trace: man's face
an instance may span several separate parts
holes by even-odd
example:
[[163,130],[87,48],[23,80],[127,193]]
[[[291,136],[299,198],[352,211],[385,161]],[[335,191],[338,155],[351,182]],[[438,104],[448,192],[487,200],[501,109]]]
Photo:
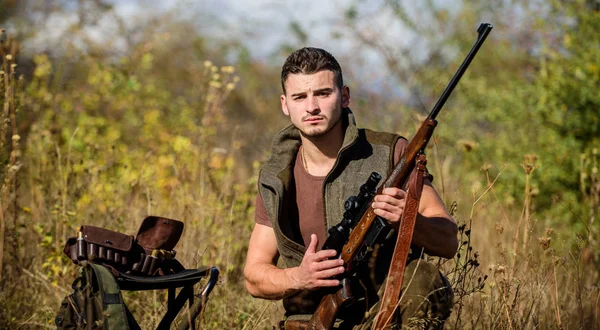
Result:
[[300,130],[305,137],[317,137],[322,136],[329,132],[340,121],[342,108],[349,106],[350,95],[348,87],[344,86],[341,91],[336,85],[333,72],[329,70],[323,70],[313,74],[290,74],[285,82],[286,94],[281,96],[282,111],[290,118],[294,126]]

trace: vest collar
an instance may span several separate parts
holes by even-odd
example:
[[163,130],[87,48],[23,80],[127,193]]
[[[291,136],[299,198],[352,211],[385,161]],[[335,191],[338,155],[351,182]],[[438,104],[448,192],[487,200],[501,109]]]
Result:
[[[271,148],[271,155],[263,167],[263,172],[268,172],[273,175],[277,176],[284,171],[288,170],[292,170],[294,161],[301,144],[300,133],[294,125],[290,125],[277,133],[273,140]],[[344,152],[351,145],[356,142],[359,136],[359,130],[356,125],[356,121],[352,112],[349,108],[344,108],[342,114],[341,120],[345,128],[343,143],[338,154],[339,159],[340,153]]]

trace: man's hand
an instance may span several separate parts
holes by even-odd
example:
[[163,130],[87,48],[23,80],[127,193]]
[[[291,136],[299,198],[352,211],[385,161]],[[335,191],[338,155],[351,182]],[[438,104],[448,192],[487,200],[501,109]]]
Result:
[[372,207],[375,214],[389,221],[394,225],[398,224],[402,216],[406,201],[406,192],[398,188],[393,187],[383,189],[382,194],[374,196]]
[[305,289],[315,289],[321,287],[330,287],[339,285],[340,281],[330,278],[344,272],[343,259],[328,260],[335,255],[335,250],[323,250],[316,253],[317,243],[317,236],[313,234],[300,266],[291,268],[280,269],[276,266],[279,255],[277,248],[277,242],[273,228],[260,224],[256,224],[250,239],[244,273],[246,280],[246,287],[252,296],[267,299],[280,299]]
[[317,242],[318,240],[316,235],[312,234],[310,243],[306,251],[300,266],[295,269],[290,275],[295,283],[295,288],[299,290],[306,289],[311,290],[322,287],[332,287],[340,285],[340,280],[330,278],[344,272],[343,259],[336,259],[328,260],[336,255],[336,250],[323,250],[316,252]]
[[[414,233],[412,239],[412,244],[424,248],[427,254],[447,258],[452,258],[455,254],[458,247],[457,232],[457,225],[447,212],[441,199],[438,194],[432,186],[430,180],[425,178],[417,216]],[[398,188],[385,188],[381,194],[374,197],[372,205],[375,214],[389,221],[394,228],[398,229],[404,210],[406,202],[406,192]]]

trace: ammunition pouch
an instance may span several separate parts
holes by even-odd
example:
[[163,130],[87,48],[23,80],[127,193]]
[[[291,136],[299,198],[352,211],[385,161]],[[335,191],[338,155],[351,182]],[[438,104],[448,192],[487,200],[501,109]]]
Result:
[[87,261],[106,266],[116,275],[122,273],[139,276],[160,276],[177,273],[185,268],[175,259],[176,251],[173,249],[181,237],[184,226],[183,222],[177,220],[154,216],[150,216],[144,219],[135,238],[133,236],[94,226],[81,226],[77,236],[69,238],[64,248],[63,252],[76,264]]

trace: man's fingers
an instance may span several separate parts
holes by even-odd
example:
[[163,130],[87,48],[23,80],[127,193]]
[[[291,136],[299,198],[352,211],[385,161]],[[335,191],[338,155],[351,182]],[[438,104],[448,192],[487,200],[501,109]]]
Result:
[[318,239],[316,234],[311,234],[311,240],[308,247],[307,248],[306,253],[314,253],[316,252],[316,248],[318,243]]
[[326,279],[343,273],[345,269],[345,268],[340,266],[335,268],[323,270],[317,273],[317,278]]
[[314,261],[319,261],[333,257],[338,253],[336,251],[332,249],[327,249],[329,250],[322,250],[318,252],[315,253],[314,257]]
[[391,222],[396,222],[400,221],[401,217],[401,214],[394,213],[386,211],[382,209],[375,209],[373,210],[375,214]]
[[372,204],[372,208],[375,209],[379,209],[384,210],[390,212],[396,212],[400,210],[403,210],[405,205],[405,201],[401,200],[394,204],[389,203],[385,202],[375,202]]
[[385,195],[394,197],[399,198],[405,198],[406,194],[407,193],[403,190],[398,188],[392,187],[387,188],[383,189],[382,194]]
[[339,280],[320,280],[315,283],[316,288],[317,287],[333,287],[341,285]]
[[315,269],[316,271],[320,271],[333,268],[338,267],[343,265],[343,260],[339,259],[335,259],[333,260],[326,260],[316,263]]
[[394,221],[394,213],[389,212],[382,209],[374,209],[374,213],[379,216],[389,221]]
[[391,222],[397,222],[400,220],[403,213],[406,202],[406,192],[398,188],[385,188],[382,194],[375,196],[374,200],[371,206],[374,210],[375,214]]
[[403,197],[387,195],[377,195],[373,200],[374,203],[388,203],[393,205],[397,205],[401,202],[405,201],[405,194]]

